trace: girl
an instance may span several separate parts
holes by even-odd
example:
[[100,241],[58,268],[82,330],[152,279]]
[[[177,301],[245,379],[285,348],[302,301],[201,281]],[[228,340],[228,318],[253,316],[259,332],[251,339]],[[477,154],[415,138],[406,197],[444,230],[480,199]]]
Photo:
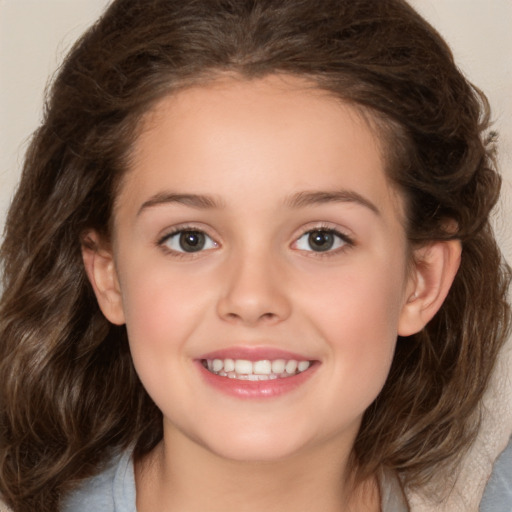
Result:
[[510,321],[505,296],[510,279],[489,225],[489,214],[498,197],[500,179],[495,171],[485,98],[460,75],[442,38],[402,0],[279,0],[117,0],[73,48],[52,87],[44,122],[28,150],[23,176],[8,217],[3,247],[4,293],[1,304],[0,491],[14,511],[197,511],[201,510],[390,511],[408,510],[403,490],[417,489],[458,461],[477,430],[478,406]]

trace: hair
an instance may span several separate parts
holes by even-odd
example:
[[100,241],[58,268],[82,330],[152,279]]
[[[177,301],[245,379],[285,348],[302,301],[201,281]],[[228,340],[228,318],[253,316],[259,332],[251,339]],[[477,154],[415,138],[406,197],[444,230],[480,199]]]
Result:
[[1,252],[4,291],[0,306],[0,492],[16,512],[58,510],[60,498],[79,480],[96,473],[113,451],[134,445],[136,458],[148,453],[162,438],[162,415],[141,385],[132,364],[124,326],[111,325],[101,313],[85,273],[81,253],[83,233],[92,228],[108,237],[116,191],[144,116],[160,98],[193,84],[200,84],[226,73],[247,80],[278,74],[306,77],[311,83],[365,112],[374,122],[384,144],[388,174],[406,199],[407,234],[412,248],[439,240],[460,239],[463,247],[461,265],[447,299],[434,319],[418,334],[399,340],[385,388],[366,412],[353,451],[354,464],[364,476],[386,467],[397,472],[406,486],[424,485],[442,464],[454,463],[473,439],[478,423],[478,407],[511,319],[506,297],[511,272],[501,257],[488,218],[498,198],[500,186],[492,142],[488,140],[489,110],[485,97],[457,70],[450,50],[438,33],[403,0],[116,0],[73,47],[49,90],[42,126],[35,132],[26,156],[21,180],[8,215]]

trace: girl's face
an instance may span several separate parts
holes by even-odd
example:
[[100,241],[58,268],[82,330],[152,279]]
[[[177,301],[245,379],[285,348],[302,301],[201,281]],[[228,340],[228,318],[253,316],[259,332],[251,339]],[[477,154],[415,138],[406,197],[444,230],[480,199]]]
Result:
[[407,273],[407,244],[403,225],[404,213],[400,196],[387,179],[378,140],[368,123],[352,108],[297,79],[272,77],[253,81],[227,80],[185,90],[162,100],[146,118],[144,128],[135,145],[132,165],[121,185],[115,211],[113,247],[115,292],[106,315],[115,323],[126,323],[134,363],[144,386],[164,415],[164,439],[186,439],[218,455],[237,460],[275,460],[327,445],[340,448],[352,446],[363,413],[384,386],[414,281]]

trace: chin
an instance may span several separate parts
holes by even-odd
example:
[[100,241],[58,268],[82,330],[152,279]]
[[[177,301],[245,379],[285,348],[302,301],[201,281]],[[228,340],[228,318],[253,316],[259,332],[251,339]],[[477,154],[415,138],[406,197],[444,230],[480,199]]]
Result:
[[251,443],[231,443],[230,446],[206,446],[207,449],[219,457],[236,462],[247,463],[269,463],[282,461],[290,458],[299,453],[302,447],[296,446],[284,446],[269,442],[260,441]]
[[208,436],[200,441],[204,448],[222,458],[240,462],[268,463],[282,461],[293,457],[305,451],[314,444],[314,439],[298,428],[290,429],[277,426],[264,428],[260,426],[257,430],[229,429],[222,430],[220,434],[214,438]]

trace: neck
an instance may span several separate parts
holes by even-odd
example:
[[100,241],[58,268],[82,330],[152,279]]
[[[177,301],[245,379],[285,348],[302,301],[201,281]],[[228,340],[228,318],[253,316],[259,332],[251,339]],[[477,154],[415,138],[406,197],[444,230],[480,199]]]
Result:
[[174,436],[169,435],[144,459],[135,465],[138,512],[224,512],[228,509],[243,512],[269,511],[292,512],[320,511],[325,512],[372,512],[380,510],[378,488],[375,480],[371,479],[354,489],[348,466],[350,448],[328,441],[316,447],[285,459],[259,462],[229,460],[214,454],[178,433]]

